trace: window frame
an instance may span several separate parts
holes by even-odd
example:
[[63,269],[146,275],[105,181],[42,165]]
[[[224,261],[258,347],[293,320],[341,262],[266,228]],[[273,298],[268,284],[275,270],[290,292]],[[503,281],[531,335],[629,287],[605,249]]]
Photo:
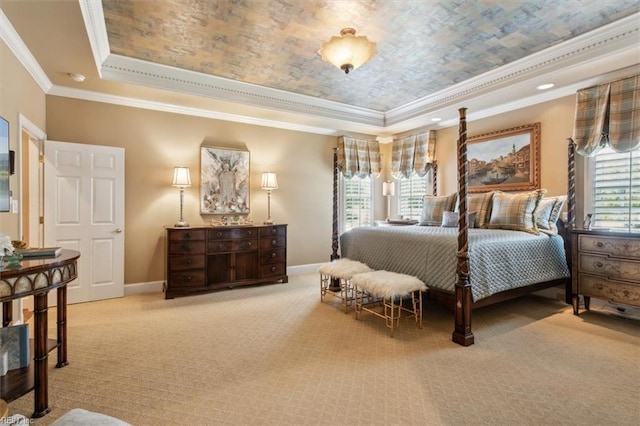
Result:
[[359,182],[365,179],[369,179],[370,188],[369,186],[370,195],[369,200],[370,208],[369,220],[363,223],[360,219],[360,226],[373,226],[374,220],[374,209],[376,198],[374,188],[374,183],[375,179],[371,176],[363,179],[355,176],[350,179],[346,179],[340,172],[339,177],[339,200],[340,198],[338,217],[338,229],[340,234],[352,228],[347,229],[346,206],[347,206],[346,199],[346,193],[345,188],[347,180],[352,180],[357,179]]
[[394,215],[396,216],[402,214],[402,218],[406,218],[405,217],[413,219],[418,220],[422,214],[422,201],[420,204],[421,207],[418,210],[417,214],[413,214],[413,212],[408,216],[404,214],[402,209],[403,201],[402,180],[413,179],[419,178],[420,179],[424,179],[424,194],[420,196],[422,199],[426,195],[433,195],[433,167],[425,176],[421,177],[417,176],[414,172],[409,178],[402,177],[397,180],[398,184],[398,195],[397,202],[395,208]]

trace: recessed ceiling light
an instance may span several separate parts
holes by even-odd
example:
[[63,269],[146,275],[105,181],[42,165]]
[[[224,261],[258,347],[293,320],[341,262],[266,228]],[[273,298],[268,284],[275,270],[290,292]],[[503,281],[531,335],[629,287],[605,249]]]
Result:
[[430,120],[433,122],[437,122],[441,121],[441,118],[437,117],[435,117]]
[[84,75],[77,73],[70,73],[68,74],[71,79],[77,82],[84,82],[86,77]]
[[555,84],[551,83],[546,83],[548,84],[544,84],[537,86],[538,91],[539,90],[544,90],[549,89],[555,86]]

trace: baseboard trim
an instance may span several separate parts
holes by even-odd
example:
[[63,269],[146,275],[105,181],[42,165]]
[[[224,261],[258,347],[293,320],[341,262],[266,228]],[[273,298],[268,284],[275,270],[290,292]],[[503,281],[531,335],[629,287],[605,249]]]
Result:
[[[163,292],[164,280],[158,281],[127,284],[124,285],[124,297],[132,295],[150,293]],[[289,267],[287,269],[287,275],[297,275],[311,273],[315,273],[322,264],[316,264],[300,265]]]

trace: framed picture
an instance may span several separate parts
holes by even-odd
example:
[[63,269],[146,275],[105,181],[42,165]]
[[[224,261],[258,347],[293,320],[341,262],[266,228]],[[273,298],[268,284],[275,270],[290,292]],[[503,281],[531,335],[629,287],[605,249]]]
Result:
[[10,181],[9,179],[12,167],[11,166],[11,154],[9,148],[9,122],[0,116],[0,212],[10,212]]
[[540,151],[540,122],[531,124],[471,137],[467,141],[468,192],[487,192],[492,190],[511,191],[523,191],[539,189],[540,185],[539,173]]
[[201,147],[200,214],[245,214],[249,212],[249,192],[250,162],[249,151],[214,147]]

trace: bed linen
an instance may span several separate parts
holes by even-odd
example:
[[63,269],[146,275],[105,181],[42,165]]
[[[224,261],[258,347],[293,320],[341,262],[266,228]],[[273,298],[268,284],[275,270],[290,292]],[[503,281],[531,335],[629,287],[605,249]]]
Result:
[[[457,228],[412,225],[399,227],[357,227],[340,235],[341,257],[363,262],[375,270],[384,270],[411,275],[420,279],[429,287],[454,293],[457,277],[456,272]],[[469,246],[469,269],[473,300],[476,301],[502,291],[537,283],[569,277],[563,239],[557,235],[552,236],[545,234],[536,235],[520,231],[468,228]]]

